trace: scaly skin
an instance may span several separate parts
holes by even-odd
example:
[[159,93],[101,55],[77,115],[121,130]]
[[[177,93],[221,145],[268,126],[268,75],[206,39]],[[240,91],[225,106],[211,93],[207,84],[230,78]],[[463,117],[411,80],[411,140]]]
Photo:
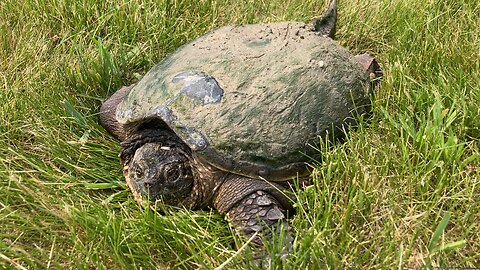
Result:
[[235,228],[248,238],[252,237],[256,233],[258,235],[251,240],[257,246],[262,246],[262,237],[267,241],[273,237],[272,232],[279,233],[279,229],[284,230],[284,234],[289,240],[288,246],[293,244],[293,239],[290,235],[287,219],[288,213],[293,213],[292,199],[288,195],[292,192],[280,184],[248,178],[240,175],[230,174],[226,180],[221,185],[215,195],[213,205],[220,213],[226,215]]
[[286,245],[290,248],[293,244],[293,239],[290,235],[290,228],[287,221],[288,212],[293,212],[292,203],[287,194],[290,193],[285,188],[277,184],[253,179],[241,179],[245,177],[235,175],[231,175],[220,187],[215,198],[214,203],[215,208],[222,214],[226,215],[228,219],[235,227],[239,231],[245,236],[249,238],[255,235],[251,241],[258,247],[262,246],[262,238],[267,241],[273,238],[273,234],[281,234],[280,230],[284,230],[284,236],[287,241]]

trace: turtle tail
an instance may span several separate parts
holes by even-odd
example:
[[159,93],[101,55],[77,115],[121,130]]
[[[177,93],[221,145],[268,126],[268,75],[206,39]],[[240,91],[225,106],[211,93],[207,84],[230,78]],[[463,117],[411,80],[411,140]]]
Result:
[[332,39],[336,38],[335,37],[336,30],[337,12],[337,1],[335,0],[331,0],[329,7],[326,12],[321,15],[322,16],[314,20],[313,24],[315,31],[324,36],[329,37]]

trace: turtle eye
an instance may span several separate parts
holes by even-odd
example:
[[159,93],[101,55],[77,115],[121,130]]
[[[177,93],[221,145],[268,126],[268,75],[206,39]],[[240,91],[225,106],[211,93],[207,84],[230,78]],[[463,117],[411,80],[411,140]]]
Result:
[[168,168],[164,171],[164,175],[165,179],[167,179],[171,182],[173,182],[177,180],[180,176],[179,168],[180,170],[180,168],[176,166],[174,167],[169,166],[169,168]]
[[134,173],[133,171],[135,178],[139,179],[143,177],[144,175],[144,171],[138,166],[134,169]]

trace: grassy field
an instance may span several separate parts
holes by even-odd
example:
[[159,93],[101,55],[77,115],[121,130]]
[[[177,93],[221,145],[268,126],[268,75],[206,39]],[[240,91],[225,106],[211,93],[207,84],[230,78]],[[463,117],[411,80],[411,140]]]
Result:
[[[121,86],[134,82],[156,63],[181,45],[216,27],[229,24],[268,22],[289,20],[310,21],[324,10],[327,3],[319,0],[226,1],[54,0],[1,0],[0,5],[0,268],[15,269],[198,269],[211,269],[234,257],[225,269],[246,269],[250,262],[243,255],[235,256],[233,242],[244,243],[216,212],[180,211],[161,215],[139,208],[126,188],[117,156],[120,146],[98,124],[98,110],[102,100]],[[292,220],[296,239],[293,253],[284,264],[275,261],[272,267],[288,269],[334,269],[345,268],[382,269],[480,267],[480,34],[480,1],[346,0],[339,2],[338,42],[354,52],[371,52],[383,66],[385,77],[375,99],[372,121],[360,121],[359,129],[351,133],[344,144],[320,149],[324,161],[315,165],[312,186],[298,193],[297,214]]]

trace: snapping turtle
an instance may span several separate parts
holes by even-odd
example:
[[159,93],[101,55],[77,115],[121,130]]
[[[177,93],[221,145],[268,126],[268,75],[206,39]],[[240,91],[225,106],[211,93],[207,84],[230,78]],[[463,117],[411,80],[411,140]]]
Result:
[[262,235],[267,238],[278,228],[288,231],[287,213],[293,211],[292,201],[287,192],[293,177],[308,178],[307,161],[316,153],[312,146],[322,136],[334,137],[342,134],[341,129],[343,125],[352,123],[352,113],[366,113],[370,105],[371,75],[381,75],[378,64],[368,55],[353,56],[334,41],[336,18],[336,1],[333,0],[325,13],[311,25],[299,22],[286,22],[251,25],[226,26],[209,33],[181,47],[154,67],[136,84],[120,89],[103,103],[100,113],[100,120],[103,127],[123,143],[120,157],[127,183],[137,200],[161,201],[165,204],[195,209],[211,207],[227,216],[234,226],[247,236],[252,236],[253,242],[260,245]]

